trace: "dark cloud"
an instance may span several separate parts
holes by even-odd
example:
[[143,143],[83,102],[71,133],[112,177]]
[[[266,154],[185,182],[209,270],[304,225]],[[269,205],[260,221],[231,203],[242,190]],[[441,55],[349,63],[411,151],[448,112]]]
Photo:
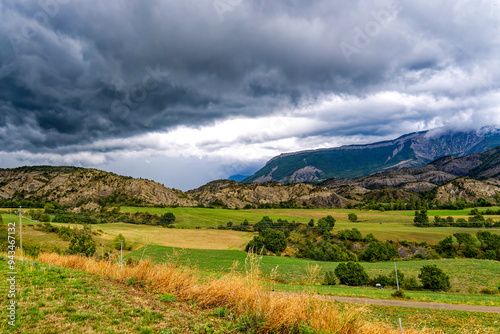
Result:
[[[8,0],[0,2],[0,146],[3,152],[25,151],[31,154],[42,153],[64,155],[86,150],[100,152],[127,151],[127,141],[109,144],[109,140],[131,138],[154,132],[174,131],[179,126],[202,127],[232,118],[260,118],[271,114],[313,118],[325,124],[301,134],[296,138],[348,136],[385,137],[424,128],[461,123],[454,115],[466,114],[475,127],[496,120],[500,65],[499,8],[494,1],[475,2],[438,0],[426,3],[388,0],[367,1],[289,0],[266,1],[258,0],[226,1],[227,6],[218,9],[214,0],[88,1],[48,0]],[[240,143],[265,141],[269,136],[254,138],[242,134]],[[384,92],[394,92],[399,98],[384,100]]]

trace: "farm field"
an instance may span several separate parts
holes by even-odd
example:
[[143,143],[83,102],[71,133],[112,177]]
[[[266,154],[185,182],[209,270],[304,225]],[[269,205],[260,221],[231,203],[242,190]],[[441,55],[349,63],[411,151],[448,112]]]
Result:
[[[445,259],[441,260],[409,261],[397,261],[398,270],[407,276],[417,276],[422,266],[430,264],[435,264],[446,272],[451,277],[452,293],[442,293],[417,291],[408,293],[414,300],[425,301],[438,301],[448,303],[468,303],[480,305],[500,305],[500,297],[496,296],[475,295],[469,293],[478,293],[481,288],[499,289],[500,283],[500,262],[496,261],[469,259]],[[144,251],[140,249],[127,254],[126,258],[131,257],[137,260],[144,256],[158,262],[162,262],[174,258],[181,263],[193,266],[199,270],[214,273],[227,273],[234,269],[244,273],[247,254],[241,251],[236,251],[181,249],[159,246],[150,246]],[[307,280],[307,267],[316,264],[320,266],[319,282],[321,281],[325,272],[336,268],[338,262],[324,262],[293,258],[270,256],[262,256],[260,267],[264,278],[269,278],[271,271],[277,267],[278,274],[277,278],[289,284],[277,286],[282,291],[300,291],[304,289],[304,285]],[[336,286],[313,286],[317,292],[323,294],[378,298],[389,298],[392,290],[379,290],[372,288],[342,287]],[[379,262],[377,263],[361,263],[371,278],[380,274],[389,274],[394,268],[394,262]]]
[[[206,228],[215,228],[219,225],[226,226],[227,222],[240,225],[246,218],[250,224],[258,222],[264,216],[268,216],[274,220],[281,218],[306,224],[311,218],[316,220],[330,214],[337,220],[334,230],[356,228],[364,235],[371,233],[379,240],[404,240],[434,244],[452,234],[459,232],[475,233],[481,229],[476,228],[444,227],[421,228],[413,226],[414,211],[389,211],[385,212],[347,209],[264,209],[238,210],[195,208],[156,208],[122,207],[121,211],[126,213],[145,212],[160,214],[171,212],[177,217],[175,223],[176,227],[193,228],[199,227]],[[431,210],[428,214],[431,220],[433,215],[461,217],[467,216],[471,209],[464,210]],[[355,213],[358,217],[358,222],[350,222],[347,217],[349,213]],[[500,234],[500,229],[488,229],[493,233]],[[500,216],[487,216],[499,221]],[[482,211],[487,208],[478,208]]]
[[[138,225],[123,223],[114,223],[110,224],[101,224],[92,226],[94,230],[103,231],[105,234],[101,237],[110,241],[120,233],[125,237],[128,242],[144,245],[165,245],[182,248],[214,250],[220,250],[243,249],[256,233],[240,232],[229,230],[197,229],[180,229],[166,228],[159,226]],[[56,226],[79,226],[81,225],[69,224],[52,223]]]

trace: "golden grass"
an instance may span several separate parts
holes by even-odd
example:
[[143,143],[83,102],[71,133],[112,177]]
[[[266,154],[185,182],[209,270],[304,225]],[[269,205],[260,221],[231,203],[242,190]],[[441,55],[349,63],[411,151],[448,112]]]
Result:
[[[120,233],[125,237],[128,242],[134,242],[144,244],[145,239],[150,244],[182,248],[197,249],[222,250],[243,250],[255,234],[228,230],[192,229],[177,229],[163,228],[159,226],[138,225],[122,223],[115,223],[111,224],[104,224],[98,225],[94,228],[107,233],[101,237],[111,240]],[[52,223],[56,226],[75,226],[75,224],[64,224]]]
[[[306,324],[311,328],[320,332],[342,334],[367,333],[365,334],[400,333],[389,326],[379,323],[370,323],[366,320],[364,307],[349,305],[341,306],[335,303],[318,300],[313,294],[293,294],[275,293],[265,290],[254,280],[230,275],[200,283],[200,278],[193,269],[179,266],[174,263],[154,264],[149,261],[143,261],[134,266],[124,266],[108,261],[98,261],[94,259],[77,256],[63,256],[55,254],[42,253],[38,259],[41,262],[84,271],[94,274],[118,280],[125,280],[132,277],[140,280],[149,287],[160,293],[173,293],[178,300],[193,300],[199,305],[206,308],[229,307],[237,314],[258,320],[260,333],[289,333],[296,332],[299,327]],[[406,334],[419,333],[412,330],[405,330]]]

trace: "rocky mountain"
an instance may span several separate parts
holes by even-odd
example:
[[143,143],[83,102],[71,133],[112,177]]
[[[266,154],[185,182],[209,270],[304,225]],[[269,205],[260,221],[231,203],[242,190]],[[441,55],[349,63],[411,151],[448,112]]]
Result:
[[469,201],[475,201],[481,198],[492,201],[496,199],[496,194],[500,192],[500,146],[482,153],[473,154],[462,157],[443,157],[434,161],[423,167],[411,167],[389,170],[364,177],[349,179],[329,179],[319,184],[345,197],[357,199],[372,200],[380,202],[388,202],[396,198],[407,200],[417,192],[435,190],[437,199],[442,202],[455,201],[459,198]]
[[333,191],[327,188],[308,184],[300,183],[289,185],[283,185],[273,182],[258,184],[248,184],[227,180],[217,180],[209,183],[197,189],[188,192],[189,196],[198,201],[205,204],[221,203],[230,208],[242,208],[247,205],[270,204],[284,204],[302,206],[337,208],[341,208],[345,207],[349,204],[356,204],[357,201],[347,199],[337,194]]
[[167,188],[160,184],[152,181],[121,176],[115,174],[93,169],[69,167],[35,166],[33,167],[23,167],[11,169],[0,169],[0,199],[22,199],[48,201],[54,201],[71,207],[82,206],[87,209],[92,210],[99,208],[98,201],[122,201],[128,203],[144,205],[169,205],[194,206],[198,204],[181,191]]
[[459,199],[473,202],[482,199],[494,203],[500,202],[500,147],[488,151],[460,157],[442,157],[422,167],[406,167],[388,170],[359,178],[328,179],[318,184],[298,183],[284,185],[277,182],[253,183],[241,183],[229,180],[213,181],[199,188],[186,192],[165,187],[158,183],[148,180],[131,178],[93,169],[66,167],[39,166],[10,169],[0,169],[0,199],[9,200],[54,201],[74,209],[98,210],[101,205],[111,205],[115,204],[149,206],[157,205],[190,207],[195,206],[208,205],[238,208],[262,206],[344,208],[362,201],[370,201],[387,203],[401,200],[405,202],[418,198],[420,193],[426,191],[442,203],[454,202]]
[[261,169],[251,176],[242,181],[248,183],[259,183],[273,181],[283,183],[312,182],[316,183],[331,178],[354,178],[368,175],[390,169],[424,166],[434,160],[444,156],[453,156],[460,157],[475,153],[480,153],[500,145],[500,130],[484,128],[479,130],[464,132],[446,132],[428,131],[408,134],[394,140],[365,145],[355,145],[282,154],[272,159]]

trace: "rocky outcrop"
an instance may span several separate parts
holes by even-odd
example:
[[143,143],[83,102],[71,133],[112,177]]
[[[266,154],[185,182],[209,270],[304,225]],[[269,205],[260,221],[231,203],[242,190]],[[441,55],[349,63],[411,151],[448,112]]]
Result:
[[159,183],[147,180],[121,176],[115,174],[93,169],[62,167],[54,167],[43,166],[39,167],[30,167],[0,170],[0,199],[25,199],[49,201],[55,201],[63,205],[72,207],[82,205],[95,209],[95,205],[89,203],[111,196],[119,196],[123,199],[145,205],[168,205],[195,206],[197,202],[187,197],[183,192],[165,187]]
[[301,183],[289,185],[282,185],[278,183],[248,184],[225,180],[220,180],[211,182],[197,189],[188,192],[189,196],[203,204],[207,204],[221,202],[230,208],[242,208],[247,205],[291,203],[301,206],[326,207],[342,208],[348,205],[357,203],[357,201],[347,199],[324,187]]

